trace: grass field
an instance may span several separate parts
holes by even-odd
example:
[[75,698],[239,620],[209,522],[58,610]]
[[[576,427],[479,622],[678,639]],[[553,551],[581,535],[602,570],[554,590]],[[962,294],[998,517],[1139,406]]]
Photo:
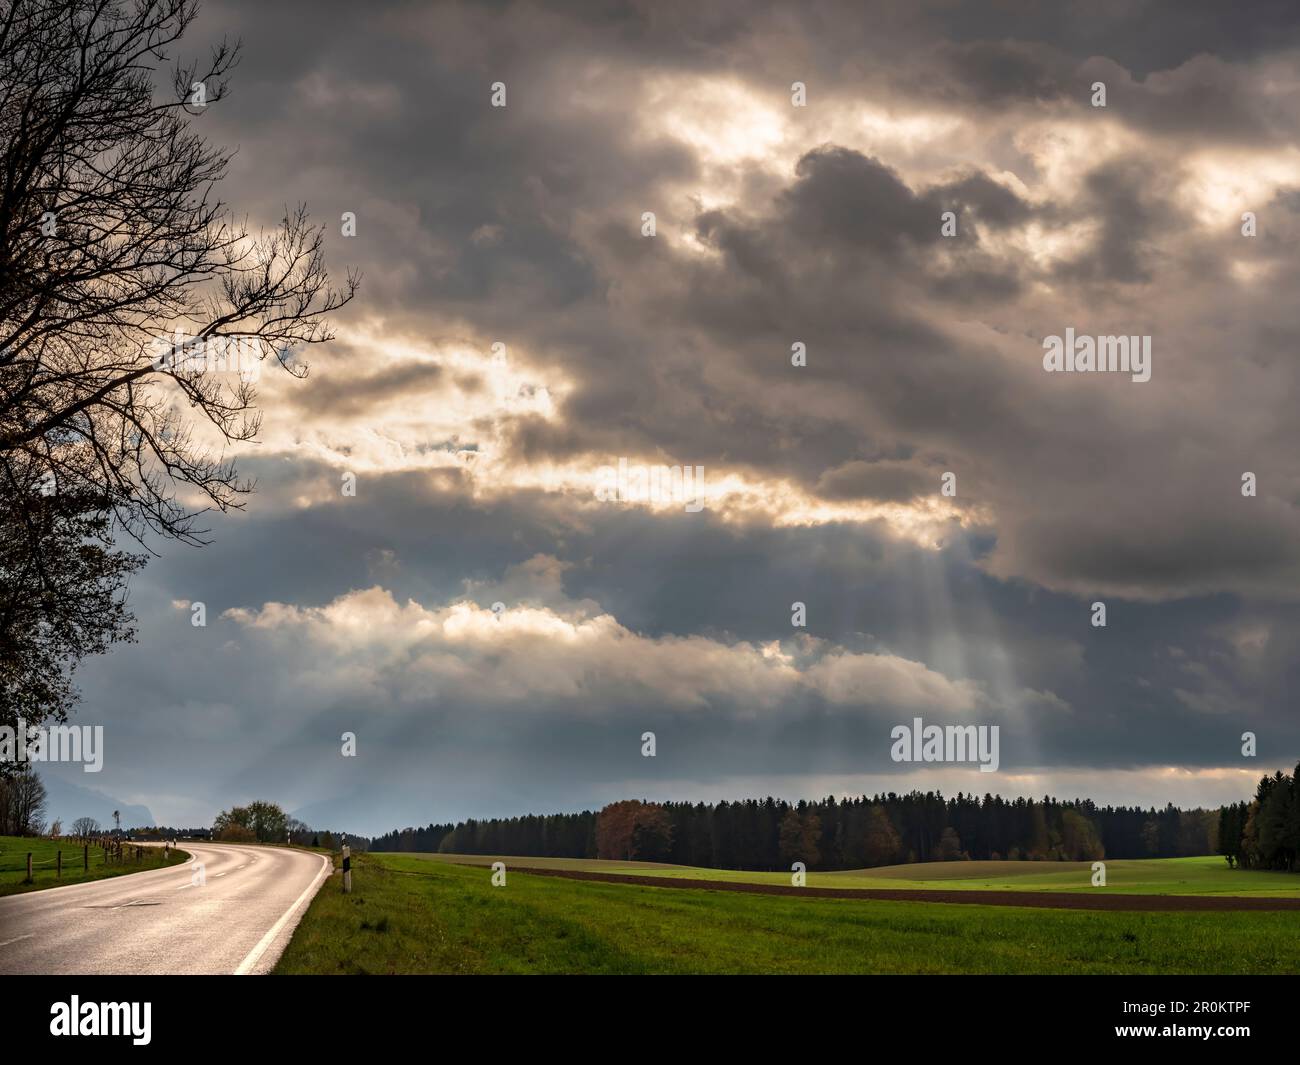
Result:
[[[354,858],[354,892],[343,896],[338,872],[321,888],[275,970],[279,973],[361,974],[416,973],[1096,973],[1296,973],[1300,965],[1293,945],[1300,934],[1300,913],[1109,913],[909,902],[824,900],[585,882],[508,872],[505,887],[492,887],[488,870],[450,864],[445,856],[361,855]],[[663,875],[638,863],[615,863],[650,875]],[[1183,873],[1163,874],[1177,884]]]
[[[806,886],[830,888],[1063,891],[1070,892],[1103,890],[1091,887],[1091,863],[983,861],[922,863],[858,870],[808,873]],[[1106,861],[1107,891],[1128,894],[1213,895],[1300,897],[1300,874],[1230,869],[1222,858],[1208,856],[1176,859]],[[790,874],[712,869],[650,863],[579,859],[505,857],[506,868],[531,867],[750,883],[791,884]],[[487,866],[498,859],[489,855],[404,854],[391,856],[423,861]]]
[[[83,871],[83,846],[73,841],[54,841],[36,838],[0,836],[0,896],[7,895],[122,875],[184,862],[189,855],[174,848],[166,861],[161,847],[145,847],[142,862],[135,862],[133,849],[121,862],[105,863],[102,847],[92,844],[89,852],[90,867],[88,872]],[[34,884],[23,884],[26,874],[26,854],[32,852]],[[63,855],[62,877],[56,877],[56,855],[61,850]]]

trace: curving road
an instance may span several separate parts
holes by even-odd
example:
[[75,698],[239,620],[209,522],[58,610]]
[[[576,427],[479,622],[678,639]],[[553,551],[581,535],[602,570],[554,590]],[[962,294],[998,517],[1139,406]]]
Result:
[[[312,852],[263,846],[185,842],[179,846],[193,856],[193,860],[173,867],[0,898],[0,974],[252,974],[269,972],[282,953],[306,907],[333,867],[326,857]],[[195,884],[195,863],[202,863],[205,883]]]

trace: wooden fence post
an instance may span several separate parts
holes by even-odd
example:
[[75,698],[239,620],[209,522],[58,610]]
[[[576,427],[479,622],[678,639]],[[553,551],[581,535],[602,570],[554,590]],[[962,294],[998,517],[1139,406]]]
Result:
[[83,845],[83,870],[88,873],[89,865],[88,854],[89,846],[88,843]]
[[32,852],[27,852],[26,859],[26,876],[25,883],[33,883],[32,864]]
[[61,878],[62,864],[61,849],[56,852],[56,878]]

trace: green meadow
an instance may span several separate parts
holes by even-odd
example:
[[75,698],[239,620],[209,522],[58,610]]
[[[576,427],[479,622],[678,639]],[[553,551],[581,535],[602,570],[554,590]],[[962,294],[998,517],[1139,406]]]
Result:
[[[38,838],[0,836],[0,896],[117,876],[182,863],[189,857],[187,853],[173,848],[169,856],[164,855],[161,847],[143,847],[143,860],[136,862],[132,846],[124,845],[124,859],[105,862],[103,848],[93,843],[89,849],[89,871],[83,871],[83,849],[80,843],[68,840],[56,841]],[[33,883],[26,884],[26,855],[32,853]],[[61,850],[63,861],[62,875],[57,877],[57,855]]]
[[[1092,862],[969,861],[924,863],[832,872],[808,872],[806,887],[905,889],[1063,891],[1098,891],[1092,885]],[[1230,869],[1222,857],[1207,856],[1175,859],[1106,861],[1106,891],[1127,894],[1199,895],[1206,894],[1278,897],[1300,897],[1300,874]],[[500,859],[510,868],[529,867],[746,883],[791,884],[790,873],[714,869],[652,863],[598,860],[433,854],[385,855],[427,862],[487,866]]]
[[[1125,913],[906,902],[798,898],[569,880],[507,871],[506,886],[493,887],[487,867],[455,865],[442,855],[356,855],[353,894],[343,896],[337,871],[318,893],[275,970],[280,973],[354,974],[475,973],[768,973],[1173,974],[1295,973],[1300,967],[1294,945],[1300,933],[1300,913]],[[1163,886],[1211,885],[1208,866],[1196,860],[1189,867],[1205,873],[1134,871],[1134,883]],[[665,875],[665,868],[630,863],[600,863],[604,870]],[[905,882],[885,870],[872,870],[872,879],[900,887]],[[678,876],[707,872],[722,880],[747,874],[685,869]],[[986,880],[1001,888],[1010,876]],[[846,874],[822,874],[840,884]]]

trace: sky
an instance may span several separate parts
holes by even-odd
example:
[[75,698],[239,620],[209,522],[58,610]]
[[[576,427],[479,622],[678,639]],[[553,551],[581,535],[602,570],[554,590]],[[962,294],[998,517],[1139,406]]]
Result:
[[[230,453],[259,486],[243,512],[209,519],[209,547],[163,543],[130,588],[140,639],[78,669],[81,724],[105,726],[104,769],[49,768],[64,796],[87,786],[171,825],[199,825],[232,803],[271,799],[314,825],[368,834],[428,822],[593,808],[618,799],[806,798],[919,788],[1191,806],[1247,799],[1260,775],[1295,764],[1300,518],[1295,297],[1300,233],[1300,24],[1286,3],[1018,3],[209,3],[177,54],[201,56],[222,35],[244,42],[228,95],[194,120],[211,142],[238,149],[221,196],[257,226],[301,201],[325,228],[329,266],[363,271],[360,296],[334,319],[335,341],[300,353],[306,379],[266,369],[259,382],[260,440]],[[1000,728],[999,767],[893,761],[891,730],[915,721]],[[1071,335],[1150,337],[1150,375],[1046,370],[1044,341]],[[703,491],[638,493],[634,472],[617,491],[618,464],[702,468]]]

